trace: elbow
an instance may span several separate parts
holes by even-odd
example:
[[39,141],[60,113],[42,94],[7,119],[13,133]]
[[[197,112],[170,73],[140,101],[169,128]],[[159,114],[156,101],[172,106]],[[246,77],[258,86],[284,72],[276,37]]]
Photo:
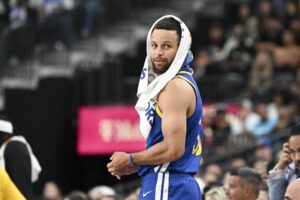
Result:
[[173,149],[170,153],[170,161],[174,161],[179,159],[183,156],[184,152],[184,148],[177,148]]

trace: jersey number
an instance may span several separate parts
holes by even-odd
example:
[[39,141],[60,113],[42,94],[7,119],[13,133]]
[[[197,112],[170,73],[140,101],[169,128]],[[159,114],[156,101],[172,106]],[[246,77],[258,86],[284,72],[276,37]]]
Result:
[[194,155],[199,156],[202,152],[202,147],[200,139],[200,137],[198,134],[197,141],[197,145],[194,145],[193,148],[192,154],[196,154]]

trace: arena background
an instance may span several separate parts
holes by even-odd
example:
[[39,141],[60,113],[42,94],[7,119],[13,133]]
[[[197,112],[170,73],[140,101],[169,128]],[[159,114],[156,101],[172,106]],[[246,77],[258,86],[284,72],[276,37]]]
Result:
[[[236,134],[229,125],[225,127],[207,119],[204,146],[204,166],[213,163],[218,163],[224,167],[234,158],[250,158],[258,146],[261,136],[266,136],[272,141],[274,154],[280,149],[281,143],[286,137],[286,128],[299,120],[299,74],[299,60],[280,57],[280,50],[290,49],[281,36],[288,31],[294,34],[294,48],[290,52],[299,57],[299,1],[291,1],[278,0],[270,1],[272,5],[272,14],[262,16],[259,9],[261,4],[269,1],[230,0],[100,0],[96,11],[86,5],[88,1],[74,0],[73,5],[65,8],[52,24],[43,23],[47,16],[38,15],[39,5],[34,0],[27,2],[33,15],[29,15],[25,21],[9,16],[14,7],[6,1],[1,1],[1,6],[7,9],[0,9],[0,112],[8,115],[14,124],[15,133],[25,135],[43,168],[39,181],[35,185],[35,193],[39,196],[46,181],[53,180],[59,184],[64,194],[76,189],[86,191],[93,186],[103,184],[112,186],[122,193],[133,190],[139,183],[139,178],[135,175],[125,177],[121,182],[109,175],[105,166],[109,160],[109,155],[79,155],[76,149],[78,128],[78,109],[84,106],[95,106],[134,105],[136,99],[135,95],[139,76],[145,57],[145,38],[150,26],[157,18],[166,14],[175,14],[185,22],[192,32],[194,60],[192,64],[207,112],[221,123],[227,113],[238,112],[242,105],[255,105],[260,102],[278,105],[277,97],[282,99],[282,106],[295,108],[288,116],[278,110],[280,123],[267,133],[258,136],[254,133]],[[280,33],[272,38],[262,23],[255,36],[251,36],[251,30],[242,35],[236,25],[240,23],[238,13],[240,6],[246,4],[251,8],[251,16],[257,19],[258,23],[268,17],[271,26],[277,22],[280,26]],[[270,58],[273,74],[269,77],[270,85],[251,86],[253,64],[260,52],[267,52]],[[296,13],[291,16],[285,8],[291,2],[296,6]],[[91,29],[84,29],[87,18],[92,21]],[[236,44],[225,48],[225,43],[231,39],[235,40]],[[216,58],[216,48],[224,54]],[[92,17],[87,13],[95,13]],[[284,60],[282,67],[280,58]]]

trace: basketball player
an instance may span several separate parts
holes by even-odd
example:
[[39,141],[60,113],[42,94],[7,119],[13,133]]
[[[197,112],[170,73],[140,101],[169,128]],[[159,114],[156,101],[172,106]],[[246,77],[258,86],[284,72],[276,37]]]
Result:
[[[162,76],[170,71],[172,67],[177,67],[172,62],[178,61],[177,57],[180,53],[184,53],[182,62],[181,62],[177,72],[166,84],[160,92],[149,103],[145,113],[151,121],[151,129],[146,141],[146,150],[130,154],[123,152],[115,152],[111,157],[111,161],[107,166],[110,173],[119,178],[124,175],[128,175],[137,171],[139,175],[143,178],[139,199],[179,200],[180,199],[201,199],[201,193],[198,185],[193,176],[198,172],[201,158],[202,148],[201,144],[202,132],[201,117],[202,119],[202,103],[200,93],[192,74],[193,72],[189,65],[192,59],[192,54],[188,51],[181,51],[182,43],[186,37],[190,37],[188,30],[178,18],[173,16],[165,16],[156,22],[150,30],[147,43],[148,47],[148,54],[150,65],[157,76]],[[141,80],[145,76],[144,72],[148,70],[142,70]]]

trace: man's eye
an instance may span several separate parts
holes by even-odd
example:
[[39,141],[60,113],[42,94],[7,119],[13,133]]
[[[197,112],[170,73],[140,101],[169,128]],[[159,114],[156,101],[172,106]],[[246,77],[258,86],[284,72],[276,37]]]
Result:
[[166,44],[162,47],[164,47],[166,49],[170,48],[170,45]]

